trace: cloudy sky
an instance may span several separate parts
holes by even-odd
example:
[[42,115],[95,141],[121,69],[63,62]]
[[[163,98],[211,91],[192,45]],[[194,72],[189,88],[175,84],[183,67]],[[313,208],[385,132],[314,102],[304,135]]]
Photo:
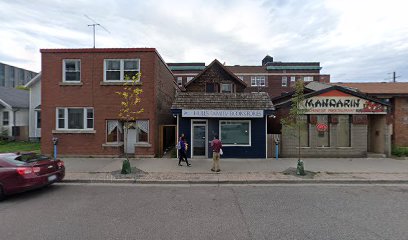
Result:
[[77,0],[62,1],[58,0],[0,0],[0,62],[36,71],[41,71],[39,48],[87,48],[93,46],[92,28],[87,26],[92,23],[91,18],[108,30],[96,28],[96,47],[153,47],[157,49],[166,62],[204,62],[208,64],[215,58],[229,65],[260,65],[263,57],[268,54],[274,57],[274,61],[286,61],[290,62],[305,61],[321,62],[323,74],[330,74],[333,82],[344,81],[390,81],[394,70],[399,77],[397,81],[408,81],[408,1],[402,0],[227,0],[132,0],[101,0],[97,1]]

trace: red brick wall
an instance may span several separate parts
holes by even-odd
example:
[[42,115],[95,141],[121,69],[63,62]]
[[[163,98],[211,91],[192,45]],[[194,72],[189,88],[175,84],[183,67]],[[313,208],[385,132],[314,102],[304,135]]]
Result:
[[[136,58],[140,59],[140,68],[142,75],[141,77],[143,93],[141,95],[142,101],[140,106],[144,108],[144,112],[138,116],[138,119],[145,120],[149,120],[149,140],[152,147],[136,149],[137,154],[151,155],[155,155],[157,130],[156,115],[155,85],[157,80],[157,73],[155,67],[159,58],[154,51],[116,52],[94,52],[90,51],[78,52],[70,52],[66,50],[63,52],[42,52],[42,106],[42,119],[43,123],[42,128],[41,151],[46,154],[52,154],[52,149],[51,138],[55,136],[60,139],[58,149],[60,155],[118,155],[123,152],[123,148],[102,146],[106,141],[106,120],[113,119],[118,119],[118,115],[121,100],[115,92],[122,89],[122,85],[100,85],[103,83],[104,65],[104,59],[125,59]],[[94,127],[95,133],[82,134],[74,133],[70,134],[52,133],[56,128],[56,107],[94,107]],[[62,80],[62,63],[63,59],[81,59],[81,86],[61,86]]]
[[394,100],[394,110],[393,108],[394,116],[394,127],[393,125],[394,130],[393,135],[394,133],[394,142],[393,144],[397,146],[403,146],[408,147],[408,97],[395,97]]

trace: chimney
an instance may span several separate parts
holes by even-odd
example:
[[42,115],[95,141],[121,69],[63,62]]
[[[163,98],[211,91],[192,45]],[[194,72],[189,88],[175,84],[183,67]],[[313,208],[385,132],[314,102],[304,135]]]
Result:
[[273,57],[269,56],[268,54],[267,57],[266,55],[262,61],[262,66],[266,66],[268,63],[272,63],[273,61]]

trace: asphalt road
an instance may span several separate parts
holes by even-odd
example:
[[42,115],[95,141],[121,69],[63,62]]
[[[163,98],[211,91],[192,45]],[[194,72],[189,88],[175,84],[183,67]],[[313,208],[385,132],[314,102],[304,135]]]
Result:
[[10,240],[19,239],[150,239],[322,239],[382,239],[408,239],[408,185],[387,186],[361,185],[338,186],[330,185],[222,186],[150,186],[122,185],[60,184],[43,189],[11,197],[0,203],[0,239]]

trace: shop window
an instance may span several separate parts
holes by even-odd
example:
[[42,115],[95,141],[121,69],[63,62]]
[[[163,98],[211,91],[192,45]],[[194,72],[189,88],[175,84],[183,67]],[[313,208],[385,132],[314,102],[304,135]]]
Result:
[[335,116],[338,120],[337,127],[337,146],[340,147],[350,147],[351,145],[351,132],[350,115],[337,115]]
[[123,126],[121,122],[117,120],[108,120],[106,123],[106,131],[107,129],[106,136],[106,142],[109,143],[118,143],[123,142]]
[[325,124],[327,127],[328,128],[324,131],[319,131],[317,127],[316,127],[314,127],[314,130],[316,134],[316,146],[319,147],[329,147],[330,145],[329,134],[330,130],[329,119],[329,115],[316,115],[316,120],[317,120],[316,126],[318,125],[317,124]]
[[230,121],[221,120],[220,123],[220,139],[222,142],[224,146],[251,146],[251,121],[249,120],[228,120]]

